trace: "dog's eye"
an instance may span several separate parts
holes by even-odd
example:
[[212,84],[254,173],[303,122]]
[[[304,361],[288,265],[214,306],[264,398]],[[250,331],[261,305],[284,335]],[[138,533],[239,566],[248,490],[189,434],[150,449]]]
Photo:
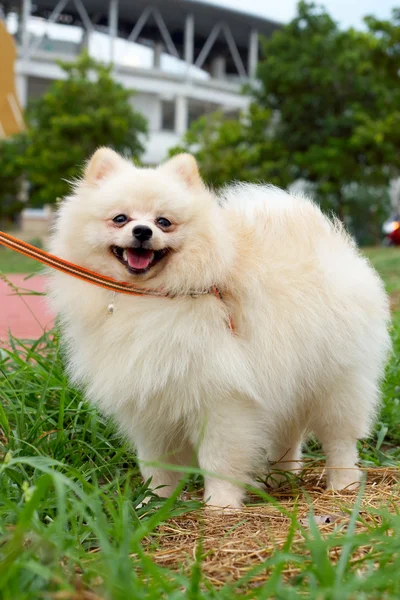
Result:
[[126,215],[122,214],[120,214],[113,218],[113,222],[120,225],[125,223],[128,221],[128,217]]
[[161,217],[157,219],[156,220],[156,224],[165,229],[169,228],[171,226],[171,222],[168,219]]

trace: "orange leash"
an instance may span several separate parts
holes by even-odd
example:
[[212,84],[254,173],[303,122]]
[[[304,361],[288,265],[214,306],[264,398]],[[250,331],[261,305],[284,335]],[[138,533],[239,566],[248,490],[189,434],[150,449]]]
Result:
[[[0,243],[6,247],[42,263],[47,266],[82,280],[114,292],[136,296],[145,296],[172,298],[175,296],[160,290],[136,287],[127,282],[122,282],[106,276],[96,273],[57,257],[8,234],[0,231]],[[222,295],[217,287],[213,287],[205,291],[189,293],[188,295],[192,297],[209,294],[214,294],[220,301],[224,301]],[[231,317],[228,315],[228,325],[232,332],[234,332],[234,326]]]

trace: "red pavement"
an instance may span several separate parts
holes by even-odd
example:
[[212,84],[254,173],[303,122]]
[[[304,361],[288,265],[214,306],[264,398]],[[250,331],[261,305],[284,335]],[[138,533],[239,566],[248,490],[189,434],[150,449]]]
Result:
[[[49,330],[53,326],[54,318],[48,307],[46,297],[42,296],[25,295],[21,297],[17,296],[11,287],[0,279],[0,340],[4,341],[7,339],[9,330],[16,338],[27,339],[36,339],[42,335],[45,330]],[[25,280],[26,275],[7,275],[8,279],[19,288],[40,292],[45,291],[45,277],[38,275]]]

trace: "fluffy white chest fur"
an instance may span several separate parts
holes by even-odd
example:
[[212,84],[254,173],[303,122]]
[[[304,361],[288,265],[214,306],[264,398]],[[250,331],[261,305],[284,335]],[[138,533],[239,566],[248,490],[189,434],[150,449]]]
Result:
[[[52,253],[112,277],[176,293],[176,298],[133,297],[114,294],[58,273],[51,275],[50,290],[68,352],[69,371],[74,381],[85,386],[88,398],[113,417],[136,446],[144,478],[152,477],[152,486],[162,495],[168,495],[178,481],[179,473],[148,465],[154,461],[191,465],[194,454],[203,470],[230,478],[205,477],[205,499],[214,506],[239,506],[244,495],[240,483],[249,481],[265,452],[276,469],[299,469],[303,436],[313,431],[321,441],[327,458],[328,487],[340,489],[358,481],[356,441],[369,433],[379,399],[379,384],[390,345],[387,329],[389,317],[387,299],[380,280],[339,225],[328,220],[312,202],[270,187],[245,185],[228,188],[218,199],[203,186],[192,158],[183,154],[156,170],[138,170],[107,149],[96,152],[80,185],[61,207],[52,242]],[[216,284],[223,293],[224,304],[211,294],[192,298],[188,291],[203,291]],[[237,327],[234,335],[227,326],[228,313]],[[113,315],[106,309],[113,302]]]

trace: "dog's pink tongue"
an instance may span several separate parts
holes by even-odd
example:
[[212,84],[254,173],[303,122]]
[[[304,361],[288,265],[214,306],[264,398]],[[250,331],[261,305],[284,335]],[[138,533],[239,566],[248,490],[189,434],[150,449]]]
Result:
[[142,250],[139,252],[129,248],[127,250],[127,260],[130,267],[136,269],[146,269],[149,265],[153,258],[154,254],[153,250]]

